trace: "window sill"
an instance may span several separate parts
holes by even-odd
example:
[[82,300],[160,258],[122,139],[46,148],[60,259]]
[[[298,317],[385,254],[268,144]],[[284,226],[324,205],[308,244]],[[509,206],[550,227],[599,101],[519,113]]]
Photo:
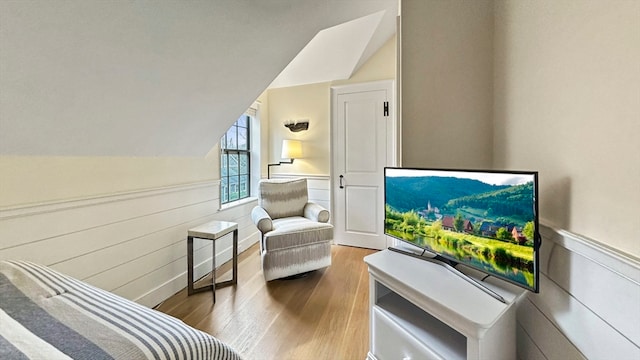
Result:
[[221,205],[219,210],[222,211],[226,210],[252,202],[256,201],[259,199],[256,197],[250,197],[239,200],[238,200]]

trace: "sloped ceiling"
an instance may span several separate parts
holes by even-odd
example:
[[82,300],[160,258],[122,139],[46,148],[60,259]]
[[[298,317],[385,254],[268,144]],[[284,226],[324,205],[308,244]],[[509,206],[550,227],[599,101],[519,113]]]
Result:
[[[278,86],[330,80],[325,77],[349,75],[394,33],[398,5],[396,0],[291,0],[129,1],[29,1],[0,1],[0,151],[0,155],[86,156],[205,156],[230,124],[282,73]],[[340,55],[345,48],[352,49],[342,69],[329,69],[307,78],[299,76],[319,67],[312,62],[293,63],[291,72],[282,71],[308,43],[312,50],[332,45],[326,52]],[[319,45],[309,44],[313,38]]]
[[369,58],[365,54],[366,47],[370,45],[377,28],[384,16],[384,10],[355,20],[322,30],[307,44],[270,85],[270,88],[284,87],[337,80],[348,79],[358,67],[361,61]]

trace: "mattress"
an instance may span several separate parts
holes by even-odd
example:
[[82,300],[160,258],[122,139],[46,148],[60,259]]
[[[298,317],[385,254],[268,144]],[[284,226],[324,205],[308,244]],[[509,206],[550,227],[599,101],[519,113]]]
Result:
[[189,326],[178,319],[146,307],[57,272],[47,267],[25,261],[2,261],[0,265],[0,359],[213,359],[232,360],[241,358],[232,348],[210,335]]

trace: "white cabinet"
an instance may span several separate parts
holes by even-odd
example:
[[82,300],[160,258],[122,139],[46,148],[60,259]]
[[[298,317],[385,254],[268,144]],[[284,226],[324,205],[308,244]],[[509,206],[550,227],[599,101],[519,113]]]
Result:
[[506,299],[505,304],[479,289],[446,268],[437,264],[394,252],[385,250],[368,256],[364,260],[368,264],[370,276],[370,346],[368,359],[471,359],[510,360],[516,358],[516,339],[515,302],[524,294],[524,290],[494,278],[485,285]]

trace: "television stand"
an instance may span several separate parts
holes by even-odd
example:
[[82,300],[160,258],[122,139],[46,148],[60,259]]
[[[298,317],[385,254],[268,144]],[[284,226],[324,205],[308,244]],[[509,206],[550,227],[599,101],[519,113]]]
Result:
[[431,262],[439,265],[444,267],[448,270],[485,292],[499,301],[506,303],[506,300],[499,294],[487,287],[483,284],[471,277],[463,273],[454,267],[449,264],[447,259],[443,258],[438,255],[432,258],[419,255],[412,252],[403,250],[398,248],[390,247],[389,246],[388,250],[411,256],[422,260]]
[[409,358],[420,359],[516,359],[516,338],[515,303],[524,296],[525,290],[497,279],[486,285],[502,297],[505,303],[498,301],[487,293],[440,265],[388,250],[384,250],[363,258],[369,267],[370,281],[370,346],[367,359],[376,360]]

